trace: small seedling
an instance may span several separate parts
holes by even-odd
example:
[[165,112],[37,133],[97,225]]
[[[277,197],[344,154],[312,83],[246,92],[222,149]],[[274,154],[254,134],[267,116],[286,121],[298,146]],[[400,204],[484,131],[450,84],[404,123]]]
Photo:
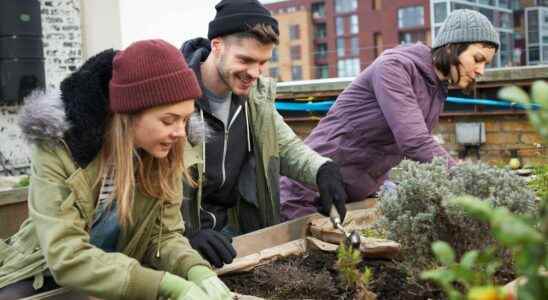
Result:
[[337,267],[342,276],[344,284],[349,288],[356,288],[355,300],[372,300],[376,299],[376,295],[369,290],[368,287],[373,275],[372,271],[366,266],[363,271],[359,271],[358,265],[362,260],[361,251],[350,246],[346,246],[345,243],[341,243],[338,249],[337,256]]

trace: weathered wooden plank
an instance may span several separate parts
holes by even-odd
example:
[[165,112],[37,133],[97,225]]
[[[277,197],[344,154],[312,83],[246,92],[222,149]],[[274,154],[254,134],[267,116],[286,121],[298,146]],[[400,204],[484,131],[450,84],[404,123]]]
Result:
[[16,203],[25,202],[27,201],[28,192],[28,188],[17,188],[19,189],[14,189],[10,190],[0,191],[0,206]]
[[0,192],[0,239],[4,239],[14,234],[22,223],[28,216],[27,197],[27,191],[26,187],[21,189],[18,189]]
[[[307,226],[310,219],[323,217],[317,213],[260,230],[234,238],[233,244],[238,252],[238,256],[241,257],[269,248],[302,238],[307,235]],[[100,300],[65,288],[62,288],[39,294],[25,300],[59,300],[63,299],[76,300]],[[370,208],[376,205],[376,199],[370,198],[363,201],[348,204],[346,209],[350,210]],[[249,299],[244,297],[243,299]]]
[[[312,219],[324,217],[317,213],[269,227],[243,235],[234,238],[233,244],[238,253],[238,257],[246,256],[260,251],[269,248],[295,240],[303,238],[308,235],[308,224]],[[376,199],[370,198],[363,201],[348,204],[346,209],[351,210],[373,207],[376,203]]]

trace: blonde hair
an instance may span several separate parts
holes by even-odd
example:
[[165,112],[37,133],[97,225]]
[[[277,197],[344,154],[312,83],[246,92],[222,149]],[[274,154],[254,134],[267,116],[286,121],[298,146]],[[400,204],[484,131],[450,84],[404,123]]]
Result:
[[190,178],[183,161],[184,138],[175,143],[166,157],[159,159],[154,157],[145,151],[139,152],[134,148],[134,136],[133,123],[136,115],[119,114],[115,113],[111,116],[107,126],[102,148],[101,148],[96,186],[101,184],[102,175],[108,171],[113,172],[114,198],[117,202],[117,207],[119,222],[124,227],[132,223],[132,218],[131,214],[136,188],[139,188],[142,193],[149,197],[162,201],[176,201],[178,197],[182,197],[182,175]]

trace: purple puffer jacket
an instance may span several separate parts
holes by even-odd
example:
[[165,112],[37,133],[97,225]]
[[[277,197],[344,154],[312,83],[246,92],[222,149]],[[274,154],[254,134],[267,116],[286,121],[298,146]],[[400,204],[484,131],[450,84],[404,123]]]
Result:
[[[387,50],[354,80],[339,96],[334,105],[306,139],[305,143],[320,154],[330,158],[339,164],[349,198],[349,202],[362,200],[368,196],[374,194],[382,184],[388,171],[404,158],[422,162],[430,162],[435,155],[447,157],[449,165],[454,165],[454,161],[449,155],[433,138],[432,131],[437,122],[447,96],[447,87],[436,75],[432,61],[431,48],[421,43]],[[280,181],[282,218],[288,220],[315,212],[317,204],[314,200],[317,194],[315,189],[285,177]]]

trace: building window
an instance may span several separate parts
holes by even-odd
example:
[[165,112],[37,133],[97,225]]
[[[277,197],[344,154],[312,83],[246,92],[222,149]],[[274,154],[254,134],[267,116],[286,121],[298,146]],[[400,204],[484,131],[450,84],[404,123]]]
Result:
[[539,24],[538,19],[539,11],[537,10],[530,10],[532,11],[528,11],[527,18],[527,22],[528,38],[527,43],[530,44],[538,44],[539,42]]
[[[496,12],[498,15],[499,23],[501,23],[496,25],[496,26],[507,29],[513,29],[514,27],[513,21],[513,17],[512,13],[502,12]],[[497,19],[496,17],[495,20]]]
[[479,0],[478,3],[481,4],[486,5],[493,6],[497,5],[495,3],[495,0]]
[[351,43],[350,42],[351,55],[354,56],[358,56],[359,54],[360,49],[359,48],[359,41],[358,36],[353,36],[350,41]]
[[373,0],[372,3],[372,10],[376,11],[377,10],[381,10],[382,8],[382,0]]
[[298,40],[300,37],[300,28],[298,24],[294,25],[290,25],[289,30],[289,36],[291,40]]
[[273,48],[272,53],[271,62],[278,62],[279,57],[278,56],[278,48]]
[[499,0],[499,7],[504,8],[511,9],[512,7],[511,0]]
[[504,32],[500,32],[500,48],[499,50],[501,62],[500,60],[500,66],[504,67],[509,66],[511,66],[512,52],[513,47],[512,40],[512,35],[509,33]]
[[538,63],[540,59],[540,51],[539,46],[535,46],[533,47],[529,47],[528,51],[529,57],[529,63]]
[[301,46],[299,45],[295,45],[297,46],[291,46],[290,49],[290,54],[291,60],[300,60],[301,58]]
[[447,15],[447,4],[446,2],[442,2],[440,3],[435,3],[434,6],[434,23],[441,23],[446,19]]
[[400,32],[399,35],[399,43],[402,44],[410,44],[415,43],[419,41],[425,41],[425,33],[422,31],[412,31],[410,32]]
[[344,24],[344,17],[336,17],[336,33],[338,36],[343,35],[344,35],[345,31]]
[[312,7],[312,15],[314,18],[318,18],[325,17],[325,4],[322,2],[318,2],[320,3],[313,3],[311,9]]
[[271,67],[269,70],[270,77],[275,78],[279,78],[279,71],[277,67]]
[[292,66],[291,70],[292,76],[292,80],[302,80],[302,67],[300,66]]
[[359,26],[358,15],[355,14],[350,16],[350,33],[353,34],[357,34],[359,31]]
[[374,46],[374,50],[373,48],[375,58],[379,56],[382,53],[383,49],[383,40],[382,35],[380,32],[376,32],[373,36]]
[[339,78],[340,77],[350,77],[358,75],[360,71],[360,63],[359,59],[355,58],[351,59],[347,59],[339,60],[337,66],[337,70]]
[[469,9],[474,10],[474,7],[470,5],[458,3],[453,3],[452,1],[451,5],[452,9],[450,10],[453,11],[459,9]]
[[338,38],[337,39],[337,56],[340,57],[344,57],[345,55],[345,42],[344,38],[340,37]]
[[322,60],[327,59],[327,44],[325,43],[319,43],[321,44],[317,44],[315,52],[315,59],[318,60]]
[[314,25],[315,34],[314,32],[315,38],[324,38],[327,36],[327,32],[326,25],[325,23],[319,23]]
[[329,70],[328,65],[318,65],[316,69],[316,78],[318,79],[329,78]]
[[424,26],[424,10],[423,6],[413,6],[411,7],[407,7],[398,9],[398,26],[401,30],[401,28],[410,28]]
[[344,13],[353,12],[357,10],[357,0],[335,0],[335,12],[338,13]]
[[479,8],[479,12],[488,18],[489,21],[493,24],[495,24],[494,11],[493,9],[483,8]]

